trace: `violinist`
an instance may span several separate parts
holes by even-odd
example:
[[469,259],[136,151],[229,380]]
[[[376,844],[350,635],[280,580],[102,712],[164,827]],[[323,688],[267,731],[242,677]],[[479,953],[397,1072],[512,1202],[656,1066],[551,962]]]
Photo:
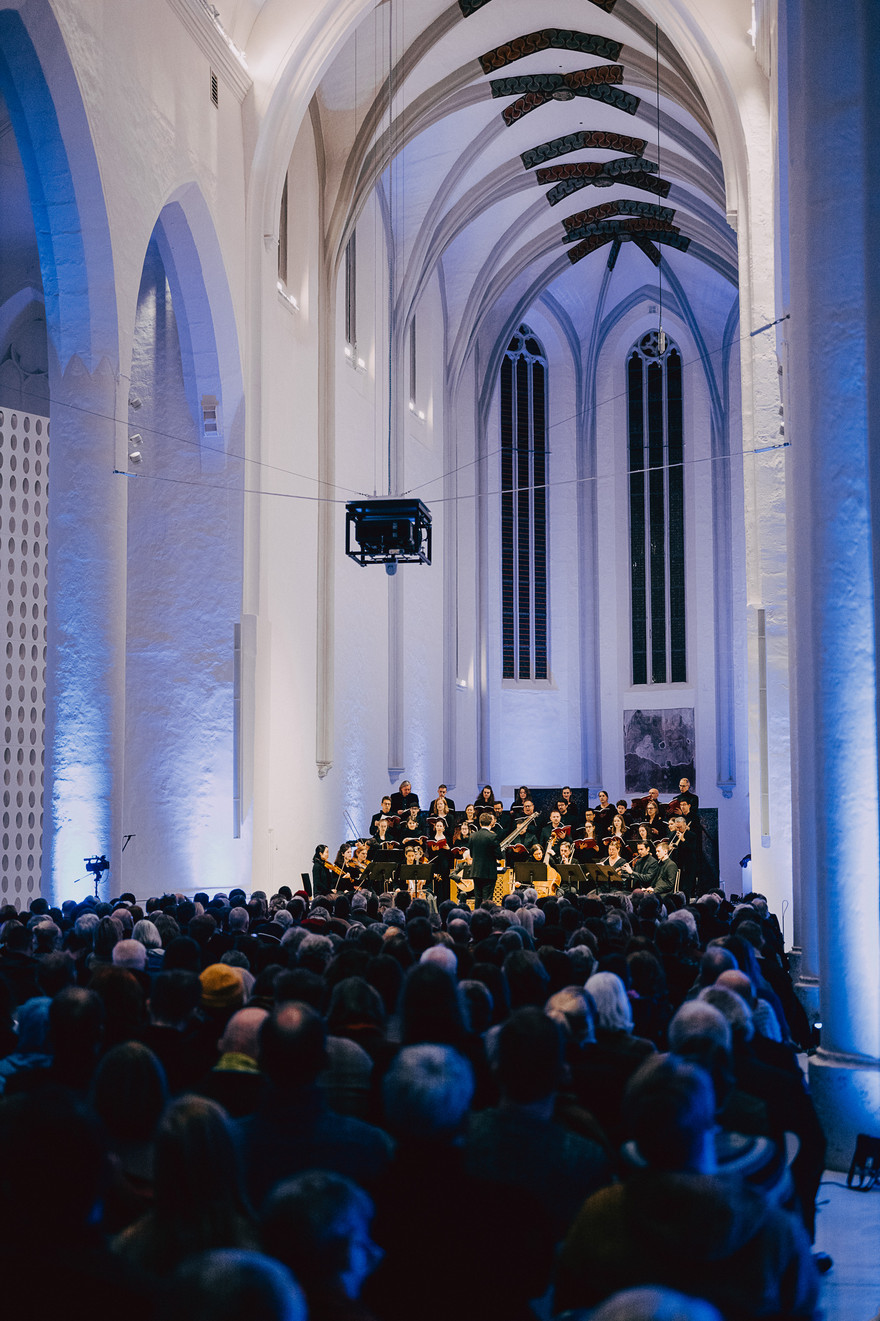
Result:
[[352,887],[357,888],[369,862],[367,841],[358,841],[353,851],[348,849],[343,869],[350,879]]
[[314,896],[330,894],[335,888],[337,876],[342,872],[330,862],[328,845],[318,844],[315,849],[312,862],[312,890]]

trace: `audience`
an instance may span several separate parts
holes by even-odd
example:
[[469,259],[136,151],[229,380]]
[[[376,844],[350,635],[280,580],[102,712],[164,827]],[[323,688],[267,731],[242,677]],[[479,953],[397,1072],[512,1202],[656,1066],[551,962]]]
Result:
[[[826,1144],[795,1053],[810,1034],[794,997],[779,929],[760,895],[732,906],[719,891],[691,904],[681,895],[520,892],[477,908],[366,893],[309,900],[283,887],[278,893],[173,895],[5,908],[0,919],[0,1193],[9,1212],[10,1316],[124,1316],[147,1321],[394,1321],[415,1311],[423,1321],[470,1315],[486,1321],[525,1321],[594,1307],[603,1321],[777,1317],[814,1321],[818,1286],[809,1244]],[[800,1143],[788,1177],[785,1142],[792,1131]]]

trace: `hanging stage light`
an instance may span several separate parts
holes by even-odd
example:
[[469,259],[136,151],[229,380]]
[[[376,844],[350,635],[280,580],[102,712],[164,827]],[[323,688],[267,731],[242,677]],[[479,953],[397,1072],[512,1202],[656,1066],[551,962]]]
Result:
[[362,566],[369,564],[385,564],[387,573],[392,576],[400,563],[421,563],[430,565],[432,546],[432,523],[430,510],[419,500],[391,499],[370,499],[346,503],[346,554]]

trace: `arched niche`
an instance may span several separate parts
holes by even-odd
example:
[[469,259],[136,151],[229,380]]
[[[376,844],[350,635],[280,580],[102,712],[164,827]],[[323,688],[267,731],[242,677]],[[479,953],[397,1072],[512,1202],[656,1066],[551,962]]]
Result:
[[238,792],[236,702],[236,627],[240,620],[243,528],[242,395],[238,340],[226,273],[209,210],[196,184],[180,188],[161,210],[145,252],[133,332],[128,423],[127,544],[125,760],[124,822],[132,837],[123,859],[124,887],[142,894],[169,865],[178,889],[196,890],[208,881],[225,888],[246,879],[250,859],[244,844],[233,840]]
[[124,488],[114,474],[119,356],[113,260],[100,173],[80,88],[62,35],[49,0],[0,11],[0,85],[23,167],[39,259],[39,273],[45,307],[51,429],[46,646],[46,716],[43,811],[42,888],[55,901],[73,896],[87,856],[105,852],[115,869],[119,857],[123,686],[122,641],[124,634]]

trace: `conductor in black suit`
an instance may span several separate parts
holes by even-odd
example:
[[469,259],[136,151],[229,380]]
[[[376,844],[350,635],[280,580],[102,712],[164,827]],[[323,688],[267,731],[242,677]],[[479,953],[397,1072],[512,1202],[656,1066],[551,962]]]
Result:
[[475,908],[479,908],[482,902],[492,898],[497,877],[497,863],[502,857],[498,838],[492,829],[493,817],[491,813],[485,812],[479,816],[479,829],[470,835],[468,842],[472,860],[472,875],[474,883]]

